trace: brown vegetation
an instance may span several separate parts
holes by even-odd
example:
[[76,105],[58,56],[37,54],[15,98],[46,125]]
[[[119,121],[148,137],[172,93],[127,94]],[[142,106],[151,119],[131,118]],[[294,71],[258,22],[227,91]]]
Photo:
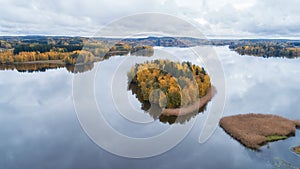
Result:
[[296,147],[294,147],[293,146],[292,151],[300,155],[300,146]]
[[286,138],[290,136],[295,136],[296,127],[299,127],[299,122],[298,122],[274,115],[254,114],[245,114],[243,115],[239,115],[224,117],[220,120],[220,125],[226,132],[239,141],[244,145],[249,148],[256,149],[270,141],[274,141]]
[[204,112],[207,108],[207,104],[206,104],[197,110],[198,111],[191,112],[185,115],[176,116],[170,115],[172,116],[167,116],[163,114],[162,113],[163,110],[159,105],[155,104],[148,103],[149,108],[147,111],[151,116],[154,120],[158,120],[163,123],[167,123],[171,125],[176,123],[177,124],[184,124],[189,121],[200,113],[204,113]]
[[163,109],[162,114],[166,116],[184,116],[193,112],[198,112],[199,108],[200,108],[204,106],[211,100],[215,93],[215,89],[212,85],[208,91],[206,95],[202,97],[197,101],[192,104],[189,105],[181,108],[169,109]]

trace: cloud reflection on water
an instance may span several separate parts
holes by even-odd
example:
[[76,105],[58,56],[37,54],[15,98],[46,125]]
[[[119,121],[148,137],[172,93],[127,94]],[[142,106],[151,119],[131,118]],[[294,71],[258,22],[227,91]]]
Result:
[[[288,148],[299,144],[299,130],[296,136],[286,140],[268,144],[271,148],[263,147],[262,152],[256,152],[249,150],[242,146],[218,127],[212,137],[204,144],[198,144],[198,137],[207,114],[199,114],[195,125],[190,134],[175,148],[159,156],[146,159],[128,159],[115,156],[97,147],[83,132],[76,117],[72,102],[71,83],[72,75],[63,69],[30,74],[13,71],[0,72],[0,91],[2,95],[0,99],[0,133],[1,137],[0,144],[0,160],[1,168],[66,168],[125,168],[174,168],[273,168],[274,159],[278,157],[296,166],[300,166],[299,157],[291,153]],[[300,101],[300,82],[299,59],[293,59],[271,58],[267,59],[247,56],[240,56],[226,47],[215,47],[224,68],[226,80],[226,100],[224,112],[224,116],[241,113],[271,113],[294,119],[299,119]],[[120,117],[108,116],[117,129],[135,136],[140,136],[159,133],[169,126],[156,122],[139,130],[131,131],[136,125],[123,126],[123,121],[119,122]],[[189,59],[185,49],[167,48],[163,50],[184,55],[184,59]],[[99,81],[103,86],[110,85],[110,81]],[[105,61],[103,65],[111,62]]]

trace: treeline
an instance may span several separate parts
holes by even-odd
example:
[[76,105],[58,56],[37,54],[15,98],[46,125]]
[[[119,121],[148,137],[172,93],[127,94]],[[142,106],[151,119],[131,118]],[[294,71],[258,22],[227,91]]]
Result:
[[20,45],[14,49],[0,51],[0,63],[4,64],[8,64],[24,62],[46,61],[51,60],[60,60],[67,64],[85,63],[89,63],[103,59],[107,59],[112,56],[119,55],[127,55],[129,54],[143,56],[151,56],[154,54],[154,50],[152,46],[133,46],[129,44],[123,43],[117,43],[113,46],[111,48],[107,45],[100,43],[88,43],[83,50],[81,45],[57,46],[53,47],[52,45],[43,45],[39,44],[39,45],[34,44],[30,45]]
[[139,56],[153,56],[154,54],[154,48],[152,46],[146,45],[139,45],[137,46],[136,46],[131,49],[131,53],[134,55]]
[[0,48],[5,49],[11,49],[12,47],[12,46],[9,42],[2,40],[0,40]]
[[3,64],[25,63],[28,62],[45,61],[58,60],[68,65],[70,65],[78,63],[90,63],[94,62],[94,56],[91,52],[85,51],[62,52],[54,52],[54,51],[42,53],[38,52],[21,52],[15,55],[11,49],[10,51],[8,51],[0,52],[0,63]]
[[116,43],[113,47],[112,46],[109,50],[105,55],[104,57],[107,58],[111,56],[120,55],[130,55],[128,54],[139,56],[152,56],[154,53],[154,48],[151,46],[146,45],[142,45],[134,46],[130,44],[122,42],[118,42],[120,43]]
[[177,62],[172,62],[168,60],[154,60],[154,61],[143,63],[145,64],[136,64],[128,73],[129,84],[137,84],[138,88],[137,97],[139,101],[144,102],[149,102],[154,103],[158,105],[162,108],[177,108],[188,105],[192,104],[196,101],[202,96],[206,95],[211,86],[210,78],[204,69],[198,66],[194,65],[189,62],[185,62],[181,63]]
[[82,50],[83,46],[82,44],[68,45],[62,45],[44,44],[22,44],[17,46],[16,46],[13,51],[14,51],[14,54],[18,54],[21,52],[38,52],[43,53],[52,51],[61,52],[72,52],[78,50]]
[[249,55],[265,57],[278,57],[295,58],[300,57],[300,47],[288,47],[280,45],[276,45],[260,44],[253,44],[251,45],[233,46],[229,46],[231,49],[242,55]]
[[87,38],[81,37],[64,37],[56,36],[58,37],[52,36],[51,37],[45,36],[1,36],[0,39],[0,48],[9,49],[17,48],[18,46],[23,45],[30,45],[28,46],[40,45],[44,47],[46,47],[53,46],[51,47],[58,46],[56,47],[62,46],[60,47],[69,46],[79,46],[83,44],[83,43],[87,41]]

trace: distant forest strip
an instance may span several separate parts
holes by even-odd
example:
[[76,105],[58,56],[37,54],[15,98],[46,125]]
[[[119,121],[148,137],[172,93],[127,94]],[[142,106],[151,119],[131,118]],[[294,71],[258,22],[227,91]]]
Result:
[[88,41],[84,38],[73,37],[38,37],[8,37],[4,40],[0,40],[0,64],[30,63],[33,62],[42,62],[46,63],[48,61],[58,60],[67,65],[73,65],[77,63],[91,63],[95,61],[95,55],[99,55],[105,53],[109,51],[109,48],[105,45],[101,43],[94,43],[89,45],[89,51],[83,50],[84,44]]
[[238,46],[234,45],[229,46],[229,48],[235,51],[241,55],[248,55],[266,57],[281,57],[292,58],[296,58],[300,57],[300,47],[296,47],[292,46],[293,47],[288,47],[280,45],[259,44],[251,44],[249,45],[240,45],[242,46],[236,45]]
[[[229,48],[237,52],[242,55],[249,55],[265,57],[278,57],[295,58],[300,57],[300,40],[278,39],[200,39],[188,37],[158,37],[136,38],[121,39],[119,38],[97,38],[75,37],[53,36],[0,36],[0,55],[11,55],[9,51],[13,51],[13,62],[15,62],[14,57],[19,57],[24,56],[25,52],[35,52],[39,55],[42,53],[47,53],[50,61],[55,52],[57,54],[57,58],[62,59],[60,55],[67,53],[73,57],[75,57],[74,53],[84,50],[89,52],[94,55],[95,58],[99,57],[102,59],[107,59],[112,56],[119,55],[128,55],[128,54],[141,56],[153,56],[154,51],[152,46],[177,47],[188,47],[206,45],[229,45]],[[0,63],[12,63],[12,59],[9,57],[7,58],[2,58]],[[68,62],[65,64],[72,64],[74,58],[63,58]],[[43,58],[46,56],[35,56],[38,58]],[[24,60],[29,60],[31,59],[24,58]]]
[[65,52],[72,52],[78,50],[82,50],[83,46],[82,44],[72,45],[63,45],[45,44],[23,44],[16,46],[13,51],[15,53],[13,54],[18,54],[21,52],[33,52],[37,51],[41,53],[50,52],[50,51]]
[[60,60],[67,65],[72,65],[78,63],[90,63],[104,59],[107,59],[112,56],[119,55],[127,55],[131,53],[135,55],[148,56],[153,56],[154,50],[152,46],[143,45],[137,46],[133,46],[129,44],[122,42],[117,43],[110,47],[106,44],[99,42],[90,42],[84,45],[84,49],[82,44],[74,44],[65,45],[43,44],[20,44],[11,49],[7,49],[0,51],[0,64],[7,64],[22,63],[40,61]]
[[15,55],[13,51],[9,49],[9,51],[0,52],[0,63],[3,64],[25,63],[28,62],[43,61],[60,60],[66,64],[66,65],[70,65],[78,63],[89,63],[94,62],[94,55],[91,53],[87,51],[83,51],[63,52],[53,52],[55,51],[40,53],[39,51],[29,52],[19,52],[19,53]]

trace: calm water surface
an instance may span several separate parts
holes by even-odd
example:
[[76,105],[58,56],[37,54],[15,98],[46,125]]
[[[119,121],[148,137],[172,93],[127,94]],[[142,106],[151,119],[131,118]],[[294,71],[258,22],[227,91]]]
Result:
[[[76,115],[73,104],[72,89],[72,82],[73,74],[63,68],[39,73],[22,73],[15,71],[0,71],[0,167],[2,169],[26,168],[35,169],[63,169],[70,168],[74,169],[91,168],[95,169],[112,168],[131,168],[135,169],[146,168],[180,169],[185,168],[274,168],[300,167],[300,157],[290,152],[289,148],[300,144],[300,131],[297,130],[296,136],[283,141],[275,142],[263,147],[259,152],[247,149],[228,135],[218,126],[211,138],[203,144],[198,143],[199,135],[210,109],[209,103],[206,111],[195,116],[196,122],[192,130],[183,141],[174,148],[167,152],[158,156],[142,159],[132,159],[115,156],[99,148],[85,133],[82,129]],[[225,47],[214,47],[221,61],[226,79],[226,98],[223,116],[243,113],[268,113],[280,115],[292,119],[300,119],[300,72],[299,68],[300,59],[271,58],[267,59],[248,56],[241,56]],[[98,72],[95,78],[95,93],[98,104],[108,122],[117,130],[126,135],[134,137],[147,137],[157,135],[170,127],[169,123],[163,123],[140,109],[141,105],[135,97],[127,89],[127,80],[126,73],[135,63],[133,57],[121,56],[111,58],[95,65]],[[181,60],[189,60],[196,64],[201,64],[198,60],[192,59],[190,49],[176,48],[156,48],[154,58],[139,57],[139,62],[149,59],[160,58],[169,54],[179,56]],[[131,123],[119,113],[119,109],[125,109],[137,111],[146,121],[154,121],[146,124]],[[127,100],[118,100],[117,104],[112,96],[111,84],[117,82],[121,85],[115,90],[127,96]],[[186,121],[184,124],[177,123],[173,125],[184,125],[190,121]],[[123,73],[114,74],[116,70]],[[175,60],[179,58],[166,57]]]

